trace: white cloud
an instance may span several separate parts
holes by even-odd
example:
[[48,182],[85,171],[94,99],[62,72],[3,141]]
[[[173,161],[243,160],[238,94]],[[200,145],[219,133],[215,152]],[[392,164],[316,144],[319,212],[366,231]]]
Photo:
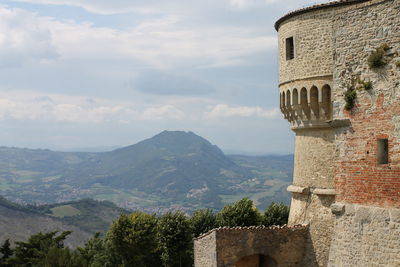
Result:
[[[265,52],[276,48],[276,38],[256,29],[234,26],[216,26],[211,28],[200,24],[191,27],[185,26],[185,18],[174,15],[165,15],[160,18],[144,20],[136,26],[122,30],[106,27],[97,27],[87,22],[61,21],[54,18],[42,17],[34,13],[15,8],[0,7],[0,65],[15,66],[34,60],[39,61],[58,57],[58,61],[63,62],[71,60],[79,66],[83,62],[113,61],[118,62],[133,62],[158,69],[168,69],[188,66],[196,68],[231,66],[246,64],[246,56]],[[58,1],[40,1],[40,3],[54,2]],[[92,71],[88,69],[84,71]]]
[[146,120],[157,120],[168,119],[181,120],[185,118],[185,113],[179,109],[172,105],[164,105],[164,106],[148,108],[142,113],[141,118],[141,119]]
[[39,22],[41,19],[34,14],[20,9],[11,9],[0,6],[0,67],[15,67],[27,62],[57,58],[57,52],[55,47],[52,42],[52,37],[50,31]]
[[280,114],[278,109],[266,110],[258,106],[254,107],[243,106],[231,107],[227,105],[223,104],[219,104],[213,107],[212,107],[210,111],[205,113],[205,118],[216,118],[239,117],[252,117],[273,118],[278,117],[279,113]]
[[252,29],[237,27],[216,27],[211,29],[206,27],[186,28],[181,26],[185,23],[175,16],[168,16],[161,19],[144,21],[135,27],[123,31],[110,28],[99,28],[87,23],[71,23],[53,21],[47,24],[54,38],[54,42],[63,59],[71,58],[83,60],[88,59],[98,60],[105,57],[142,62],[158,69],[165,69],[188,65],[193,65],[193,62],[198,62],[197,67],[220,66],[246,64],[245,56],[276,48],[276,36],[267,36],[262,33]]
[[185,117],[185,113],[173,105],[151,105],[147,107],[136,107],[129,103],[112,101],[104,99],[93,99],[88,102],[86,97],[57,95],[37,95],[36,93],[19,91],[21,92],[3,93],[0,94],[0,120],[26,120],[48,122],[93,123],[106,123],[110,122],[125,123],[136,121],[172,120],[181,120]]

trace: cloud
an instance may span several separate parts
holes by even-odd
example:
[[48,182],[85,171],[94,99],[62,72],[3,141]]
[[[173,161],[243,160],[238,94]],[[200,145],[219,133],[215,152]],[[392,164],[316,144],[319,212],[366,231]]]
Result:
[[153,108],[149,108],[145,110],[141,116],[141,119],[146,120],[161,120],[166,119],[181,120],[185,118],[185,113],[172,105],[164,105],[164,106]]
[[[74,60],[96,62],[103,60],[112,61],[116,63],[135,64],[162,70],[174,69],[183,67],[200,68],[231,66],[247,64],[246,57],[257,53],[271,51],[276,48],[276,37],[266,35],[262,31],[245,27],[220,25],[215,27],[199,24],[191,27],[187,26],[185,18],[174,15],[168,15],[157,18],[145,19],[136,25],[122,30],[109,27],[99,27],[87,22],[61,21],[38,16],[23,10],[23,17],[31,17],[23,25],[32,25],[28,28],[21,26],[21,30],[26,38],[19,40],[24,49],[17,49],[15,54],[19,54],[21,59],[38,58],[52,58],[59,55],[61,61]],[[3,31],[11,33],[19,31],[11,22],[3,26]],[[19,11],[3,8],[3,11],[17,15]],[[26,49],[23,53],[19,52]]]
[[205,118],[216,118],[239,117],[252,117],[271,118],[275,118],[280,114],[278,109],[266,110],[260,107],[251,107],[245,106],[233,107],[223,104],[219,104],[211,108],[211,111],[205,113]]
[[200,2],[195,0],[188,0],[184,1],[178,0],[161,1],[157,0],[115,0],[111,1],[107,0],[98,0],[94,1],[80,0],[14,0],[17,2],[25,2],[37,4],[74,6],[82,8],[92,13],[105,14],[116,14],[133,12],[144,13],[144,14],[166,12],[174,10],[178,12],[184,10],[191,10],[212,9],[214,6],[219,8],[230,5],[234,7],[242,8],[254,5],[266,5],[277,1],[274,0],[204,0]]
[[185,118],[185,113],[178,108],[172,105],[150,105],[146,107],[135,108],[133,104],[103,99],[92,99],[88,101],[87,97],[58,95],[40,96],[30,92],[21,92],[4,93],[0,94],[0,121],[11,120],[26,120],[51,123],[52,122],[85,123],[86,124],[115,122],[120,123],[129,123],[135,121],[151,121],[164,119],[167,120],[181,120]]
[[134,85],[135,88],[140,91],[147,94],[170,95],[202,95],[211,93],[216,90],[210,85],[201,80],[190,77],[156,71],[148,71],[141,75],[135,80]]
[[0,67],[17,67],[29,62],[53,59],[59,56],[52,41],[52,37],[50,31],[42,25],[41,19],[32,13],[19,9],[11,9],[0,6]]

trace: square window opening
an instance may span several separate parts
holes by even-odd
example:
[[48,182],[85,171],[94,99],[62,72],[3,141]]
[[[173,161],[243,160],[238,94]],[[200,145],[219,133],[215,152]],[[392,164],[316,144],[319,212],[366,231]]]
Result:
[[290,38],[286,38],[286,60],[290,60],[294,58],[294,38],[292,37],[288,37]]
[[388,143],[388,139],[378,139],[377,149],[378,163],[379,164],[388,164],[389,162],[389,152]]

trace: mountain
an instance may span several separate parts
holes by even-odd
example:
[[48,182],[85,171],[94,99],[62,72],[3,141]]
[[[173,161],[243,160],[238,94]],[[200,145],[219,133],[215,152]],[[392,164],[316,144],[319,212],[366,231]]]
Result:
[[[173,131],[165,131],[153,137],[133,145],[108,152],[96,153],[80,153],[0,147],[0,194],[20,203],[37,203],[41,204],[71,201],[75,199],[90,198],[112,201],[122,207],[158,212],[176,208],[190,210],[202,207],[208,207],[217,209],[241,196],[252,196],[258,205],[263,205],[273,200],[275,196],[282,198],[282,193],[288,200],[288,195],[284,189],[291,179],[291,158],[263,158],[239,156],[226,156],[219,148],[203,138],[191,132]],[[265,161],[271,161],[269,166]]]
[[16,241],[25,241],[32,235],[41,232],[46,232],[57,231],[61,232],[66,231],[73,231],[67,238],[65,244],[70,247],[74,247],[83,245],[85,241],[91,237],[91,234],[82,230],[75,226],[67,224],[61,220],[53,217],[41,214],[23,206],[11,202],[0,196],[0,245],[7,239],[13,242]]

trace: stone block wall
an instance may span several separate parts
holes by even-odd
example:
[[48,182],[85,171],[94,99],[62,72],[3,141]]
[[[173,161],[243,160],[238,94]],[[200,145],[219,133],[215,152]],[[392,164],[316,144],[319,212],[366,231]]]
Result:
[[[257,260],[259,255],[263,257],[265,266],[278,266],[282,267],[303,266],[302,262],[306,240],[308,233],[308,226],[298,226],[289,227],[248,227],[226,228],[219,228],[211,231],[195,240],[195,267],[234,267],[238,264],[242,267],[252,267],[254,263],[260,264]],[[211,251],[215,248],[214,253]]]
[[[328,76],[332,75],[333,56],[332,43],[332,25],[334,10],[323,10],[302,14],[284,21],[279,27],[278,36],[279,34],[279,81],[280,85],[288,82],[315,77]],[[285,40],[290,37],[294,37],[295,57],[291,60],[286,60]]]
[[389,209],[353,204],[346,204],[337,212],[330,251],[328,266],[334,267],[347,266],[376,266],[395,267],[400,266],[400,209]]
[[307,129],[296,131],[295,153],[294,162],[294,171],[293,184],[300,187],[323,188],[334,188],[334,167],[332,163],[336,158],[334,140],[335,138],[333,129]]

